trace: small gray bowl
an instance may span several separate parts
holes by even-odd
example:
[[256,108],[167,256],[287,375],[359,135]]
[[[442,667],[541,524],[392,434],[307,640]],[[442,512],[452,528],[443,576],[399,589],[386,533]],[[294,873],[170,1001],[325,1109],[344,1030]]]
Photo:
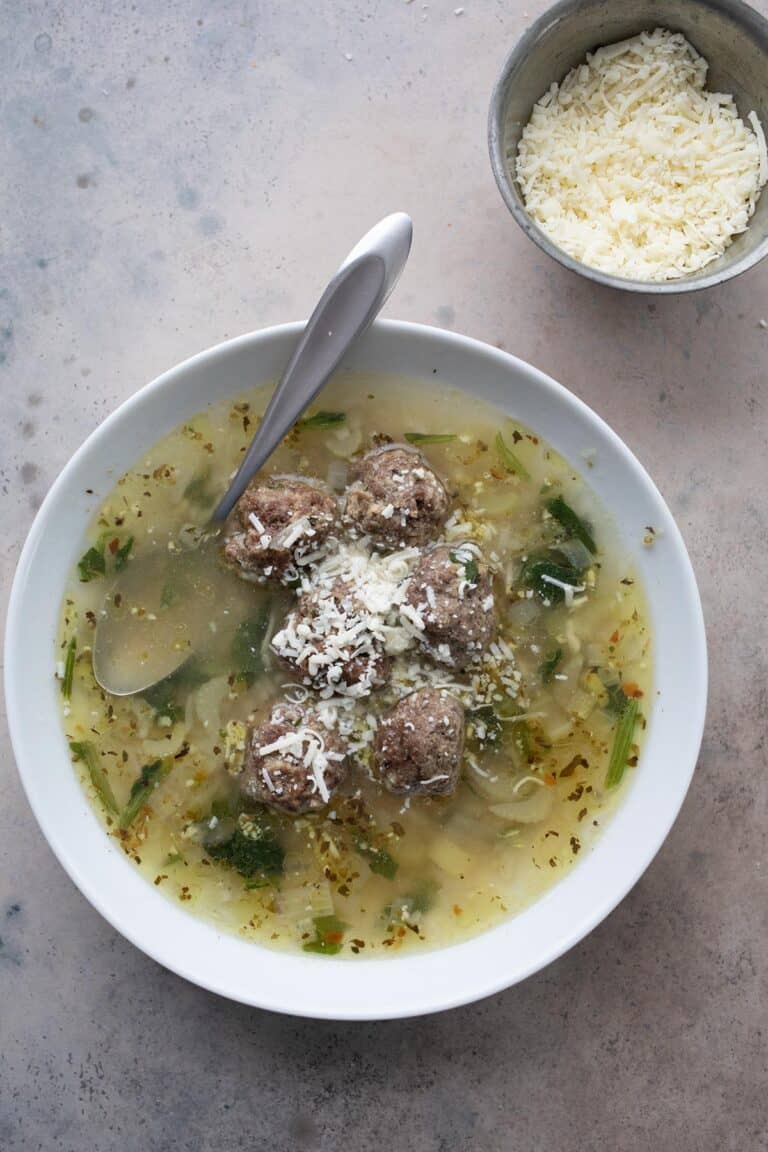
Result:
[[768,186],[764,190],[747,230],[736,238],[723,255],[700,271],[674,281],[640,281],[613,276],[574,259],[552,242],[527,213],[519,187],[511,175],[508,157],[515,157],[519,140],[534,105],[554,80],[560,82],[569,70],[584,59],[587,52],[659,26],[682,32],[709,63],[708,88],[734,95],[742,119],[754,109],[764,127],[768,129],[768,21],[741,0],[632,0],[561,0],[531,26],[508,57],[494,91],[489,114],[489,146],[494,176],[505,202],[523,231],[543,250],[566,267],[604,285],[640,293],[673,294],[715,286],[747,270],[768,254]]

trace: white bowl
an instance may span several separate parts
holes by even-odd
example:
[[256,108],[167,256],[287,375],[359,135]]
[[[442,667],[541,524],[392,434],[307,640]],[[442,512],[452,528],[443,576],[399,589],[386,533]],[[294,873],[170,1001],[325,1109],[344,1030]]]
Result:
[[[345,364],[347,369],[442,381],[484,397],[537,431],[578,468],[585,449],[596,453],[587,479],[619,524],[627,548],[645,582],[655,639],[655,698],[641,761],[620,807],[591,852],[585,853],[567,876],[526,912],[467,942],[422,954],[376,960],[323,958],[273,951],[220,932],[162,896],[134,867],[100,825],[71,765],[59,715],[58,686],[54,679],[54,643],[63,588],[81,548],[89,518],[117,480],[154,441],[208,405],[278,376],[302,328],[296,323],[241,337],[195,356],[143,388],[110,416],[72,457],[39,510],[21,556],[10,601],[6,642],[6,698],[12,741],[25,791],[46,839],[81,892],[117,930],[160,963],[197,984],[244,1003],[296,1015],[340,1019],[379,1019],[418,1015],[473,1001],[520,981],[558,957],[595,927],[631,889],[662,845],[685,797],[699,750],[705,714],[707,665],[704,625],[695,578],[680,534],[656,487],[626,446],[589,408],[554,381],[511,356],[468,338],[408,323],[381,322],[361,340]],[[654,525],[658,540],[652,549],[642,545],[646,525]]]

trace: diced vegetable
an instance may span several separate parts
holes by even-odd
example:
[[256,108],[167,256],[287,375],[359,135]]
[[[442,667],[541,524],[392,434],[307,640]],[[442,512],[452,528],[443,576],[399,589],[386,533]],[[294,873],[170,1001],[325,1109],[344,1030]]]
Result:
[[336,426],[345,423],[347,417],[345,412],[338,412],[321,410],[311,416],[299,421],[297,427],[304,429],[322,429]]
[[504,440],[501,431],[496,435],[495,444],[500,461],[507,471],[517,475],[523,479],[530,479],[530,474],[516,454],[510,449]]
[[117,814],[119,810],[118,805],[105,770],[100,761],[99,755],[93,743],[89,741],[69,741],[69,747],[76,761],[83,761],[88,771],[91,782],[97,794],[105,807],[110,813]]
[[407,441],[415,445],[430,444],[446,444],[456,440],[456,434],[425,433],[413,432],[407,432],[403,434]]
[[74,635],[70,640],[67,646],[64,669],[64,673],[61,684],[61,689],[62,695],[65,700],[69,700],[72,692],[76,655],[77,642]]
[[590,527],[571,507],[562,496],[557,496],[545,502],[545,506],[551,515],[573,536],[583,543],[593,556],[598,550]]
[[550,684],[561,661],[563,654],[562,648],[558,647],[551,653],[547,657],[544,662],[540,665],[539,672],[543,684]]
[[224,839],[220,838],[219,817],[203,838],[203,846],[207,854],[218,861],[227,864],[244,877],[250,878],[258,874],[269,876],[282,874],[284,865],[284,851],[277,837],[273,823],[264,813],[254,814],[241,813],[234,825],[228,824],[225,830],[229,833]]
[[134,537],[130,536],[124,543],[115,550],[115,568],[118,572],[124,567],[131,552],[134,542]]
[[257,614],[242,622],[238,627],[232,643],[232,653],[233,671],[236,677],[250,687],[264,671],[264,664],[262,650],[270,618],[271,604],[267,601],[261,607]]
[[627,703],[617,725],[604,786],[611,788],[618,786],[622,779],[627,765],[633,740],[635,726],[638,716],[639,707],[637,699],[630,699]]
[[106,571],[105,546],[103,538],[98,544],[89,548],[78,562],[79,577],[81,582],[89,582],[104,575]]
[[302,946],[303,950],[307,952],[328,955],[336,955],[342,950],[344,935],[347,925],[334,915],[315,917],[313,921],[316,935],[314,939],[306,942]]
[[371,871],[388,879],[393,879],[398,870],[398,863],[386,849],[373,847],[365,839],[358,839],[355,844],[356,852],[366,860]]

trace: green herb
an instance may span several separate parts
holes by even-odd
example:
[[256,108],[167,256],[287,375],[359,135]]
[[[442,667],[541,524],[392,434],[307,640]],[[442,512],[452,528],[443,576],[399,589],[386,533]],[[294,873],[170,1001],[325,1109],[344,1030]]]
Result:
[[321,410],[313,415],[298,422],[298,427],[302,429],[320,429],[332,427],[342,424],[346,422],[346,413],[342,412],[327,411]]
[[605,690],[607,694],[607,699],[604,707],[606,711],[617,716],[621,716],[626,709],[628,702],[628,698],[625,694],[620,683],[615,682],[608,684],[604,682]]
[[171,852],[165,858],[163,866],[167,867],[185,863],[184,857],[178,852]]
[[500,431],[496,437],[495,444],[499,458],[501,462],[507,471],[517,475],[523,479],[530,479],[530,474],[518,457],[506,444]]
[[597,551],[596,544],[590,528],[587,524],[570,506],[560,495],[545,502],[545,507],[556,520],[572,535],[576,538],[594,555]]
[[234,674],[238,679],[244,681],[249,688],[264,671],[262,649],[270,617],[271,606],[268,600],[262,606],[257,615],[242,622],[238,627],[233,640],[231,654]]
[[606,788],[616,787],[622,780],[627,764],[633,739],[635,726],[638,716],[638,703],[636,699],[630,699],[627,703],[622,714],[618,720],[605,781]]
[[207,466],[192,477],[183,491],[183,497],[191,503],[203,508],[207,508],[211,506],[216,498],[216,491],[210,486],[211,476],[211,466]]
[[164,584],[161,592],[160,603],[161,607],[170,607],[179,597],[179,593],[177,587],[169,581]]
[[283,872],[284,851],[276,835],[273,824],[265,815],[241,814],[231,833],[226,839],[216,842],[203,840],[203,847],[210,857],[230,867],[244,877],[279,875]]
[[314,918],[313,922],[315,929],[315,938],[303,944],[303,950],[307,952],[328,955],[336,955],[342,950],[344,933],[347,925],[333,915],[327,915]]
[[391,880],[396,875],[399,866],[397,862],[386,849],[373,847],[364,840],[358,840],[355,845],[356,850],[367,862],[371,872]]
[[130,826],[142,808],[146,805],[155,789],[164,778],[169,774],[173,767],[174,761],[172,757],[162,758],[143,766],[138,777],[134,782],[131,788],[128,801],[120,816],[119,827],[124,830]]
[[130,536],[122,546],[118,547],[115,553],[115,568],[118,572],[124,567],[131,552],[134,542],[134,537]]
[[83,761],[88,771],[91,782],[104,807],[110,812],[116,814],[119,809],[106,772],[100,761],[98,753],[93,743],[89,741],[69,741],[69,747],[76,761]]
[[[483,743],[497,743],[503,732],[503,723],[491,705],[482,705],[469,711],[468,715],[476,736]],[[477,732],[478,725],[484,729],[485,735],[480,737]]]
[[77,563],[81,582],[87,582],[104,575],[106,571],[105,550],[104,540],[102,538],[97,545],[89,548]]
[[479,568],[475,557],[468,553],[460,552],[452,552],[449,554],[452,562],[463,567],[465,572],[465,577],[468,583],[476,585],[479,579]]
[[[542,601],[547,601],[551,604],[562,602],[566,596],[559,584],[565,584],[578,588],[582,572],[574,566],[562,560],[555,552],[530,555],[523,564],[520,574],[521,582],[527,587],[532,589]],[[553,579],[559,583],[550,583]]]
[[542,663],[539,668],[539,672],[543,684],[549,684],[552,680],[563,655],[562,649],[558,647]]
[[406,895],[387,905],[383,911],[383,917],[388,922],[399,921],[411,923],[417,923],[434,905],[437,894],[441,886],[431,878],[421,882],[418,887],[410,891]]
[[408,442],[418,445],[423,444],[444,444],[452,442],[456,440],[456,434],[436,434],[413,432],[407,432],[403,435]]
[[157,719],[165,718],[173,725],[182,719],[185,712],[184,699],[192,689],[200,686],[211,679],[212,674],[199,658],[192,657],[186,661],[172,674],[142,693],[143,697],[155,711]]
[[76,639],[73,635],[67,646],[63,679],[61,685],[61,691],[64,699],[69,700],[71,696],[76,658],[76,650],[77,644]]

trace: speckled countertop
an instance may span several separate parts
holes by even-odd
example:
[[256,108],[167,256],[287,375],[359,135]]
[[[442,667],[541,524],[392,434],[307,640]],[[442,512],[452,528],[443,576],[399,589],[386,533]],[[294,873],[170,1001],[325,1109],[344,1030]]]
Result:
[[4,730],[0,779],[0,1149],[4,1152],[323,1150],[663,1152],[755,1152],[766,1148],[768,891],[766,780],[768,521],[765,480],[768,424],[768,263],[719,290],[655,302],[598,289],[546,260],[513,225],[493,184],[484,142],[489,92],[506,51],[543,5],[537,0],[466,0],[457,16],[455,1],[256,0],[18,3],[6,0],[0,42],[0,455],[3,529],[0,555],[4,600],[22,541],[47,487],[81,441],[116,404],[162,370],[229,335],[307,314],[323,281],[363,230],[385,212],[403,207],[415,216],[413,256],[388,314],[442,325],[504,346],[560,379],[605,416],[649,467],[678,518],[699,574],[713,663],[709,719],[698,771],[680,819],[650,870],[614,914],[568,955],[528,982],[478,1005],[415,1022],[342,1026],[280,1018],[225,1002],[170,975],[115,934],[72,886],[41,838],[21,791]]

